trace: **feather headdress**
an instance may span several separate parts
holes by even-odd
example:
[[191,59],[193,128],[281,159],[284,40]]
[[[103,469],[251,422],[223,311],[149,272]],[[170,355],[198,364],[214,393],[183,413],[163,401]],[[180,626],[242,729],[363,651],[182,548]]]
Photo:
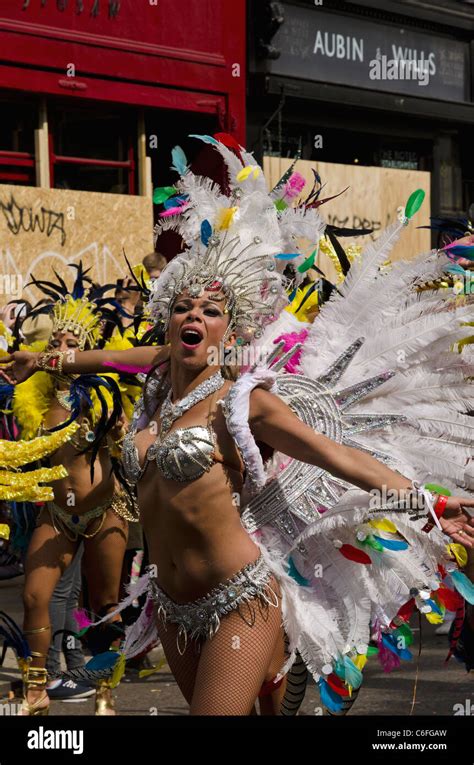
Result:
[[[268,190],[264,175],[252,156],[224,133],[213,136],[193,136],[212,146],[221,154],[226,170],[226,193],[210,179],[191,172],[180,153],[179,167],[174,162],[174,168],[182,174],[175,186],[160,190],[158,197],[166,207],[155,229],[156,236],[171,229],[180,234],[186,250],[171,261],[154,284],[149,307],[153,318],[167,323],[174,300],[185,291],[194,298],[209,290],[226,301],[226,307],[232,318],[228,327],[246,342],[261,334],[263,327],[272,322],[288,302],[285,289],[287,282],[284,272],[289,262],[296,267],[306,260],[296,241],[301,235],[316,244],[327,225],[315,209],[302,205],[289,207],[301,190],[303,179],[296,173],[287,173],[272,191]],[[301,272],[299,282],[304,278]]]

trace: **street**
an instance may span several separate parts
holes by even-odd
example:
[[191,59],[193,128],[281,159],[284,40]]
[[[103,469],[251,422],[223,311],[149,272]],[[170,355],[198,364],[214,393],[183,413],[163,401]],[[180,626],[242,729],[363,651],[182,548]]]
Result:
[[[443,663],[447,654],[447,636],[437,636],[432,625],[422,620],[422,649],[419,667],[416,699],[413,715],[433,715],[474,714],[474,693],[473,674],[467,675],[461,665],[452,658],[447,666]],[[351,715],[385,716],[410,715],[415,682],[418,651],[419,632],[416,617],[413,623],[415,643],[412,649],[414,659],[410,662],[404,662],[399,669],[389,674],[384,673],[375,656],[370,660],[364,672],[364,682],[358,698],[351,711]],[[187,715],[187,706],[166,663],[158,672],[144,679],[139,679],[137,671],[128,670],[120,685],[115,692],[118,715],[131,715],[180,716]],[[12,580],[0,582],[0,610],[4,610],[21,625],[22,616],[21,593],[23,576]],[[0,668],[0,704],[7,704],[10,713],[16,711],[19,699],[7,701],[11,682],[19,679],[20,674],[12,651],[8,650],[5,659],[4,666]],[[73,703],[57,701],[52,702],[50,714],[63,716],[94,715],[94,696],[82,701]],[[318,691],[314,683],[310,682],[300,714],[307,716],[321,715],[321,708]],[[150,655],[153,664],[158,664],[162,656],[161,649],[157,648]],[[7,713],[0,705],[0,718]]]

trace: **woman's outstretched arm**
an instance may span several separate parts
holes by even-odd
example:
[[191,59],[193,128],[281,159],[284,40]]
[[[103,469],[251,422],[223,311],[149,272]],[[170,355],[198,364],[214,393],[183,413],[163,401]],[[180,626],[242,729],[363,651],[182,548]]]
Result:
[[[389,490],[406,491],[411,489],[411,480],[392,470],[366,452],[338,443],[323,435],[316,432],[301,421],[279,397],[261,388],[257,388],[251,393],[249,421],[252,432],[257,440],[267,444],[276,450],[297,460],[323,468],[333,475],[366,491],[376,490]],[[454,539],[469,547],[474,545],[474,522],[468,511],[464,511],[462,507],[474,507],[474,499],[453,496],[448,499],[446,511],[440,521],[444,531]]]
[[[168,359],[169,349],[165,347],[146,346],[120,350],[103,350],[81,351],[70,349],[64,353],[62,371],[67,374],[104,373],[114,371],[114,367],[120,370],[125,367],[147,368]],[[38,360],[40,353],[25,351],[18,351],[0,358],[0,374],[11,384],[21,383],[30,377],[34,372],[38,371]]]

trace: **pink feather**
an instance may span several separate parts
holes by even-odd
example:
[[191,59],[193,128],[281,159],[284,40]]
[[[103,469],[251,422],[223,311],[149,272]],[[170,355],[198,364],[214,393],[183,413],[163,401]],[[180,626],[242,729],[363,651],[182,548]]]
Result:
[[102,365],[113,368],[114,370],[132,374],[147,373],[153,368],[149,365],[145,366],[136,366],[119,364],[112,362],[108,361],[104,361]]
[[300,173],[296,172],[291,175],[291,176],[285,185],[284,190],[283,197],[287,199],[292,199],[300,195],[306,184],[306,180]]
[[93,624],[93,622],[88,616],[84,609],[73,609],[73,616],[75,620],[79,630],[81,630]]
[[385,673],[388,673],[399,667],[401,663],[397,655],[383,645],[380,635],[378,642],[378,658],[381,665]]
[[[273,343],[277,344],[282,341],[285,343],[281,353],[289,352],[297,343],[304,343],[308,335],[308,330],[305,329],[300,332],[286,333],[279,336]],[[301,348],[294,354],[284,367],[287,372],[293,374],[297,373],[302,350]]]
[[185,203],[181,205],[176,207],[170,208],[160,213],[160,217],[169,217],[176,214],[179,214],[188,206],[189,202],[185,202]]

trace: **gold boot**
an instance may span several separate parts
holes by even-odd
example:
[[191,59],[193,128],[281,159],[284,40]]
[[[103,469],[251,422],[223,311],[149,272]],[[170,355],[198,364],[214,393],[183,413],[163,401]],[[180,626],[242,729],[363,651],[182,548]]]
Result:
[[116,714],[114,700],[109,680],[105,679],[106,680],[99,680],[97,686],[95,706],[95,716],[112,716]]
[[[28,663],[23,669],[23,697],[22,706],[20,712],[20,716],[45,716],[49,714],[49,700],[46,690],[46,685],[48,681],[48,674],[46,668],[31,667]],[[45,693],[32,703],[28,703],[27,694],[30,689],[43,689]],[[47,705],[39,706],[47,699],[48,701]]]
[[[30,657],[25,661],[23,659],[21,664],[23,684],[23,700],[20,715],[25,716],[45,716],[49,714],[49,699],[46,689],[48,678],[47,670],[43,667],[31,667],[31,661],[37,658],[46,659],[46,655],[35,651],[30,651]],[[44,690],[44,694],[30,704],[27,699],[27,692],[31,689],[40,689]],[[47,626],[23,631],[23,635],[33,635],[45,632],[51,629],[51,624]],[[47,699],[48,701],[47,705],[39,706]]]

